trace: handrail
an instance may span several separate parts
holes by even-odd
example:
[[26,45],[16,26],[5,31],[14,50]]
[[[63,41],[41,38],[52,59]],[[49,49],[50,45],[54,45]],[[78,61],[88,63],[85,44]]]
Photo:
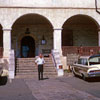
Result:
[[51,56],[53,63],[55,67],[57,66],[56,63],[56,61],[55,61],[53,53],[52,52]]

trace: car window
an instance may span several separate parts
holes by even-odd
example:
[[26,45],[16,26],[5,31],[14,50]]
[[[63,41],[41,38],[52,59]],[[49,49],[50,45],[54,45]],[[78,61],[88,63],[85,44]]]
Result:
[[87,65],[88,63],[87,64],[87,59],[84,58],[80,58],[78,61],[78,65],[79,64]]
[[90,65],[99,64],[100,64],[100,57],[96,57],[89,59],[89,61]]

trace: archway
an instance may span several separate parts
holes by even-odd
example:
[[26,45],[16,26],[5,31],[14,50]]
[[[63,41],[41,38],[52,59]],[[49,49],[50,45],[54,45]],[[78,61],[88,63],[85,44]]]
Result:
[[22,38],[21,43],[21,57],[27,58],[28,57],[34,57],[35,55],[35,42],[33,38],[29,36],[26,36]]
[[[25,37],[29,36],[33,38],[34,38],[35,43],[34,56],[36,56],[40,53],[44,53],[43,50],[45,51],[49,51],[53,49],[53,28],[51,24],[48,19],[43,16],[36,14],[28,14],[24,15],[17,19],[12,27],[12,49],[14,49],[16,53],[16,57],[22,57],[22,52],[21,50],[22,46],[21,42],[23,37]],[[45,45],[44,43],[43,45],[41,42],[44,38],[46,41]]]
[[71,17],[64,23],[63,27],[62,36],[62,45],[63,55],[72,54],[88,55],[93,54],[97,54],[99,51],[98,42],[99,44],[98,40],[99,42],[98,37],[98,26],[99,26],[96,21],[92,18],[88,16],[84,15],[76,15]]
[[76,15],[71,17],[64,23],[63,27],[62,36],[62,46],[98,46],[98,26],[95,20],[92,18],[88,16],[84,15]]

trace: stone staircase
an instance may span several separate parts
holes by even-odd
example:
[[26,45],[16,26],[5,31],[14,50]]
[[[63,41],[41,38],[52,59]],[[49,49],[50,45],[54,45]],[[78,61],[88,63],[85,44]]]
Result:
[[[15,71],[16,75],[16,78],[38,78],[38,70],[36,65],[35,64],[35,58],[17,58],[16,61],[16,73]],[[57,76],[56,68],[55,68],[51,57],[45,57],[44,60],[45,58],[44,72],[44,78],[52,78]]]

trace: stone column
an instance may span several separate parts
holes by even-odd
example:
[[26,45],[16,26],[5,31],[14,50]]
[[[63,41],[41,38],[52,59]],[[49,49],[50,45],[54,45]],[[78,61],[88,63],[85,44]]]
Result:
[[3,53],[3,57],[7,57],[8,58],[9,57],[9,53],[11,49],[11,29],[3,29],[3,49],[4,49]]
[[61,50],[62,46],[62,37],[61,39],[62,28],[56,28],[58,29],[54,29],[53,38],[53,45],[55,50],[59,50],[60,53],[62,53],[62,48]]

